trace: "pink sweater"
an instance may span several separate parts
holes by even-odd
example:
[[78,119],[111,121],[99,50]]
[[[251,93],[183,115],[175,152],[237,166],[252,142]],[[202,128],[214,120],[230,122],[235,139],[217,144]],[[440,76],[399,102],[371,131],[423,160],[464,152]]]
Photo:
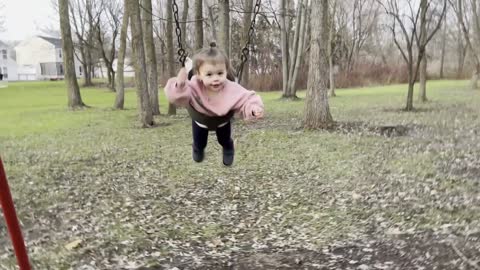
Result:
[[186,82],[183,88],[177,88],[176,77],[169,79],[165,87],[165,91],[168,101],[178,106],[185,107],[190,103],[194,109],[203,114],[210,116],[221,116],[225,115],[232,110],[243,118],[248,120],[255,118],[252,113],[254,110],[263,109],[264,107],[263,103],[259,95],[252,91],[247,90],[237,83],[228,80],[226,81],[223,89],[215,96],[208,97],[203,84],[196,76],[193,76],[190,81]]

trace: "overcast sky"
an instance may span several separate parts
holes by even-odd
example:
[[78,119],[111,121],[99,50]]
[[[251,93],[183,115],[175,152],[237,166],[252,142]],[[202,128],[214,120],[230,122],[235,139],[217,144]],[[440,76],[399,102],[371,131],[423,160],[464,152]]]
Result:
[[5,25],[6,31],[0,34],[0,40],[22,40],[27,37],[41,33],[39,29],[46,27],[53,27],[58,28],[58,15],[56,15],[51,3],[51,0],[0,0],[0,3],[3,3],[3,9],[0,11],[1,15],[5,17]]

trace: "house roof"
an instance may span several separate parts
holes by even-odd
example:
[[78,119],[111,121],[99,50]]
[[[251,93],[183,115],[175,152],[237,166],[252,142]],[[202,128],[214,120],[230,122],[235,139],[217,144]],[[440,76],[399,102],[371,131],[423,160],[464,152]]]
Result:
[[55,48],[61,48],[62,46],[62,40],[57,38],[48,37],[42,36],[37,36],[47,41],[55,46]]

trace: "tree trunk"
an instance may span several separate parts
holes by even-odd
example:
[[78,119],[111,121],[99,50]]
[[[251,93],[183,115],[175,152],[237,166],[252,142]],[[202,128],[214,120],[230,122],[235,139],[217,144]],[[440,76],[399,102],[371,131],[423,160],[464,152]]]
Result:
[[127,33],[129,21],[129,15],[126,8],[128,4],[127,3],[128,0],[124,0],[124,12],[123,16],[120,37],[120,45],[117,62],[117,86],[116,97],[114,107],[116,109],[124,109],[124,92],[125,94],[124,85],[124,64],[126,49],[126,43]]
[[151,109],[148,87],[147,76],[147,72],[145,60],[145,56],[142,27],[139,6],[139,2],[135,0],[136,1],[127,0],[127,12],[130,16],[131,30],[133,50],[135,62],[135,79],[137,91],[137,103],[139,114],[139,116],[142,127],[150,127],[154,125],[152,107]]
[[[459,27],[460,25],[466,43],[471,52],[475,62],[476,69],[472,75],[470,86],[474,89],[476,89],[477,85],[480,63],[478,47],[474,45],[475,41],[471,41],[469,32],[466,27],[464,20],[463,4],[462,0],[459,0],[456,2],[457,6],[457,18],[459,22]],[[477,36],[480,36],[480,26],[476,27],[474,25],[474,29],[477,33],[476,32]],[[472,9],[472,13],[476,14],[476,3]],[[478,16],[474,16],[473,20],[478,22]],[[475,1],[471,2],[475,4]]]
[[91,79],[91,75],[89,71],[89,66],[87,62],[88,60],[86,56],[84,45],[81,44],[84,42],[81,42],[80,47],[80,54],[82,59],[81,61],[79,60],[81,63],[83,71],[84,82],[83,86],[86,87],[93,86],[92,80]]
[[92,54],[91,48],[86,51],[87,59],[87,71],[89,75],[91,86],[93,86],[93,84],[91,80],[95,77],[94,70],[94,66]]
[[312,0],[312,14],[316,14],[311,19],[311,29],[312,33],[310,45],[310,55],[308,77],[305,113],[305,128],[311,129],[322,128],[327,128],[334,122],[330,113],[328,101],[328,77],[325,75],[328,74],[328,45],[327,43],[329,34],[328,23],[328,0]]
[[113,68],[113,64],[112,66],[111,64],[107,66],[108,76],[110,83],[109,87],[112,91],[116,91],[115,86],[115,70]]
[[287,16],[286,12],[287,12],[286,6],[287,4],[287,0],[281,0],[280,21],[281,40],[282,60],[282,98],[291,98],[288,87],[288,83],[289,69],[288,71],[289,63],[289,58],[288,53],[289,49],[288,44],[288,28]]
[[[412,111],[413,109],[413,96],[414,86],[415,82],[410,81],[408,87],[407,101],[405,109],[405,111]],[[409,75],[413,77],[413,74]]]
[[[102,59],[103,59],[105,67],[107,68],[107,72],[108,88],[113,91],[115,91],[114,79],[114,75],[111,73],[113,70],[113,66],[112,68],[113,62],[113,57],[110,59],[108,58],[107,53],[105,49],[105,43],[104,45],[105,40],[102,37],[102,32],[100,27],[100,23],[96,23],[96,34],[98,43],[98,47],[100,51]],[[112,41],[113,44],[116,41]]]
[[440,70],[439,75],[440,79],[443,79],[444,77],[444,70],[445,54],[446,48],[447,30],[447,26],[446,19],[444,19],[443,22],[443,28],[441,44],[441,53],[440,66]]
[[[422,103],[427,101],[426,91],[427,71],[427,49],[426,45],[425,46],[425,50],[422,58],[420,63],[419,78],[420,79],[419,84],[419,99]],[[426,24],[427,0],[421,0],[420,7],[420,11],[421,15],[420,18],[420,43],[423,45],[426,44],[427,37],[427,31]]]
[[208,6],[208,12],[209,18],[211,25],[211,29],[212,35],[214,40],[218,40],[218,37],[216,27],[213,8],[211,5],[209,8]]
[[195,47],[194,45],[195,50],[199,50],[203,48],[203,38],[204,40],[203,34],[204,30],[203,29],[203,0],[195,0],[195,4],[194,2],[195,8]]
[[461,33],[461,29],[459,33],[459,35],[457,39],[457,72],[456,70],[457,75],[457,79],[459,79],[463,77],[463,72],[465,60],[466,55],[467,51],[463,43],[463,39]]
[[[253,1],[255,0],[244,0],[245,6],[245,12],[243,15],[243,33],[242,44],[246,44],[248,40],[248,35],[250,27],[252,17],[253,7]],[[242,78],[239,78],[241,82],[245,85],[247,85],[249,80],[250,66],[250,64],[248,60],[244,63],[242,74]]]
[[413,109],[413,94],[414,90],[415,78],[413,65],[412,52],[410,48],[409,52],[408,73],[409,84],[408,85],[407,100],[406,104],[405,111],[412,111]]
[[[302,12],[302,5],[301,1],[299,1],[297,7],[295,18],[295,26],[293,34],[293,39],[289,39],[289,49],[288,53],[289,57],[288,78],[288,91],[291,95],[292,91],[292,80],[294,69],[295,63],[297,59],[298,46],[299,42],[301,22]],[[291,1],[290,4],[292,3]]]
[[60,22],[61,33],[62,39],[63,63],[64,67],[64,75],[67,86],[68,100],[68,107],[73,109],[86,106],[85,105],[82,100],[79,88],[75,71],[74,57],[73,48],[73,43],[71,35],[70,22],[69,17],[68,0],[59,0],[58,2]]
[[427,63],[426,54],[421,61],[420,65],[419,76],[419,99],[421,102],[425,102],[428,100],[426,94],[427,71]]
[[297,11],[296,26],[293,43],[292,54],[291,53],[289,72],[290,73],[288,81],[288,92],[292,98],[296,99],[296,80],[303,50],[303,40],[305,33],[305,29],[306,7],[305,9],[306,1],[302,0],[298,4]]
[[477,64],[474,70],[473,70],[471,79],[470,84],[471,89],[476,90],[474,89],[478,89],[478,82],[480,71],[480,65]]
[[[167,0],[167,6],[170,7],[166,9],[167,14],[167,27],[166,31],[167,47],[167,68],[169,76],[170,77],[174,77],[176,72],[175,71],[174,47],[173,40],[173,12],[171,8],[172,4],[172,0]],[[176,110],[175,105],[170,103],[168,109],[168,115],[174,115],[176,114]]]
[[218,0],[219,4],[219,17],[220,21],[219,38],[219,47],[224,51],[228,58],[230,58],[230,6],[229,4],[230,0]]
[[471,81],[471,88],[474,89],[478,89],[478,81],[480,74],[480,22],[480,18],[478,12],[478,8],[477,4],[478,0],[473,0],[475,1],[471,1],[472,5],[472,16],[474,35],[474,46],[473,50],[475,50],[476,55],[476,59],[477,59],[475,68]]
[[329,70],[329,82],[330,80],[329,89],[329,94],[328,92],[329,97],[334,97],[336,96],[335,89],[335,75],[333,59],[334,58],[333,45],[333,37],[335,26],[334,26],[337,0],[333,0],[334,2],[331,14],[329,12],[329,31],[328,48]]
[[157,68],[156,53],[154,41],[153,37],[152,16],[152,0],[142,0],[143,9],[142,7],[143,28],[144,32],[143,39],[146,55],[146,61],[148,77],[148,87],[149,93],[150,103],[152,107],[152,113],[159,116],[160,112],[158,97],[158,75]]

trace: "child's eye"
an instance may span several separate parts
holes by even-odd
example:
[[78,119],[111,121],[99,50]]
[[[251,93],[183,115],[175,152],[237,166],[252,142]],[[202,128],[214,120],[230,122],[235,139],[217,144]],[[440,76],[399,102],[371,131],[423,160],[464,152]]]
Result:
[[223,75],[224,72],[219,72],[218,75]]
[[207,73],[206,76],[211,76],[212,74],[211,73]]

